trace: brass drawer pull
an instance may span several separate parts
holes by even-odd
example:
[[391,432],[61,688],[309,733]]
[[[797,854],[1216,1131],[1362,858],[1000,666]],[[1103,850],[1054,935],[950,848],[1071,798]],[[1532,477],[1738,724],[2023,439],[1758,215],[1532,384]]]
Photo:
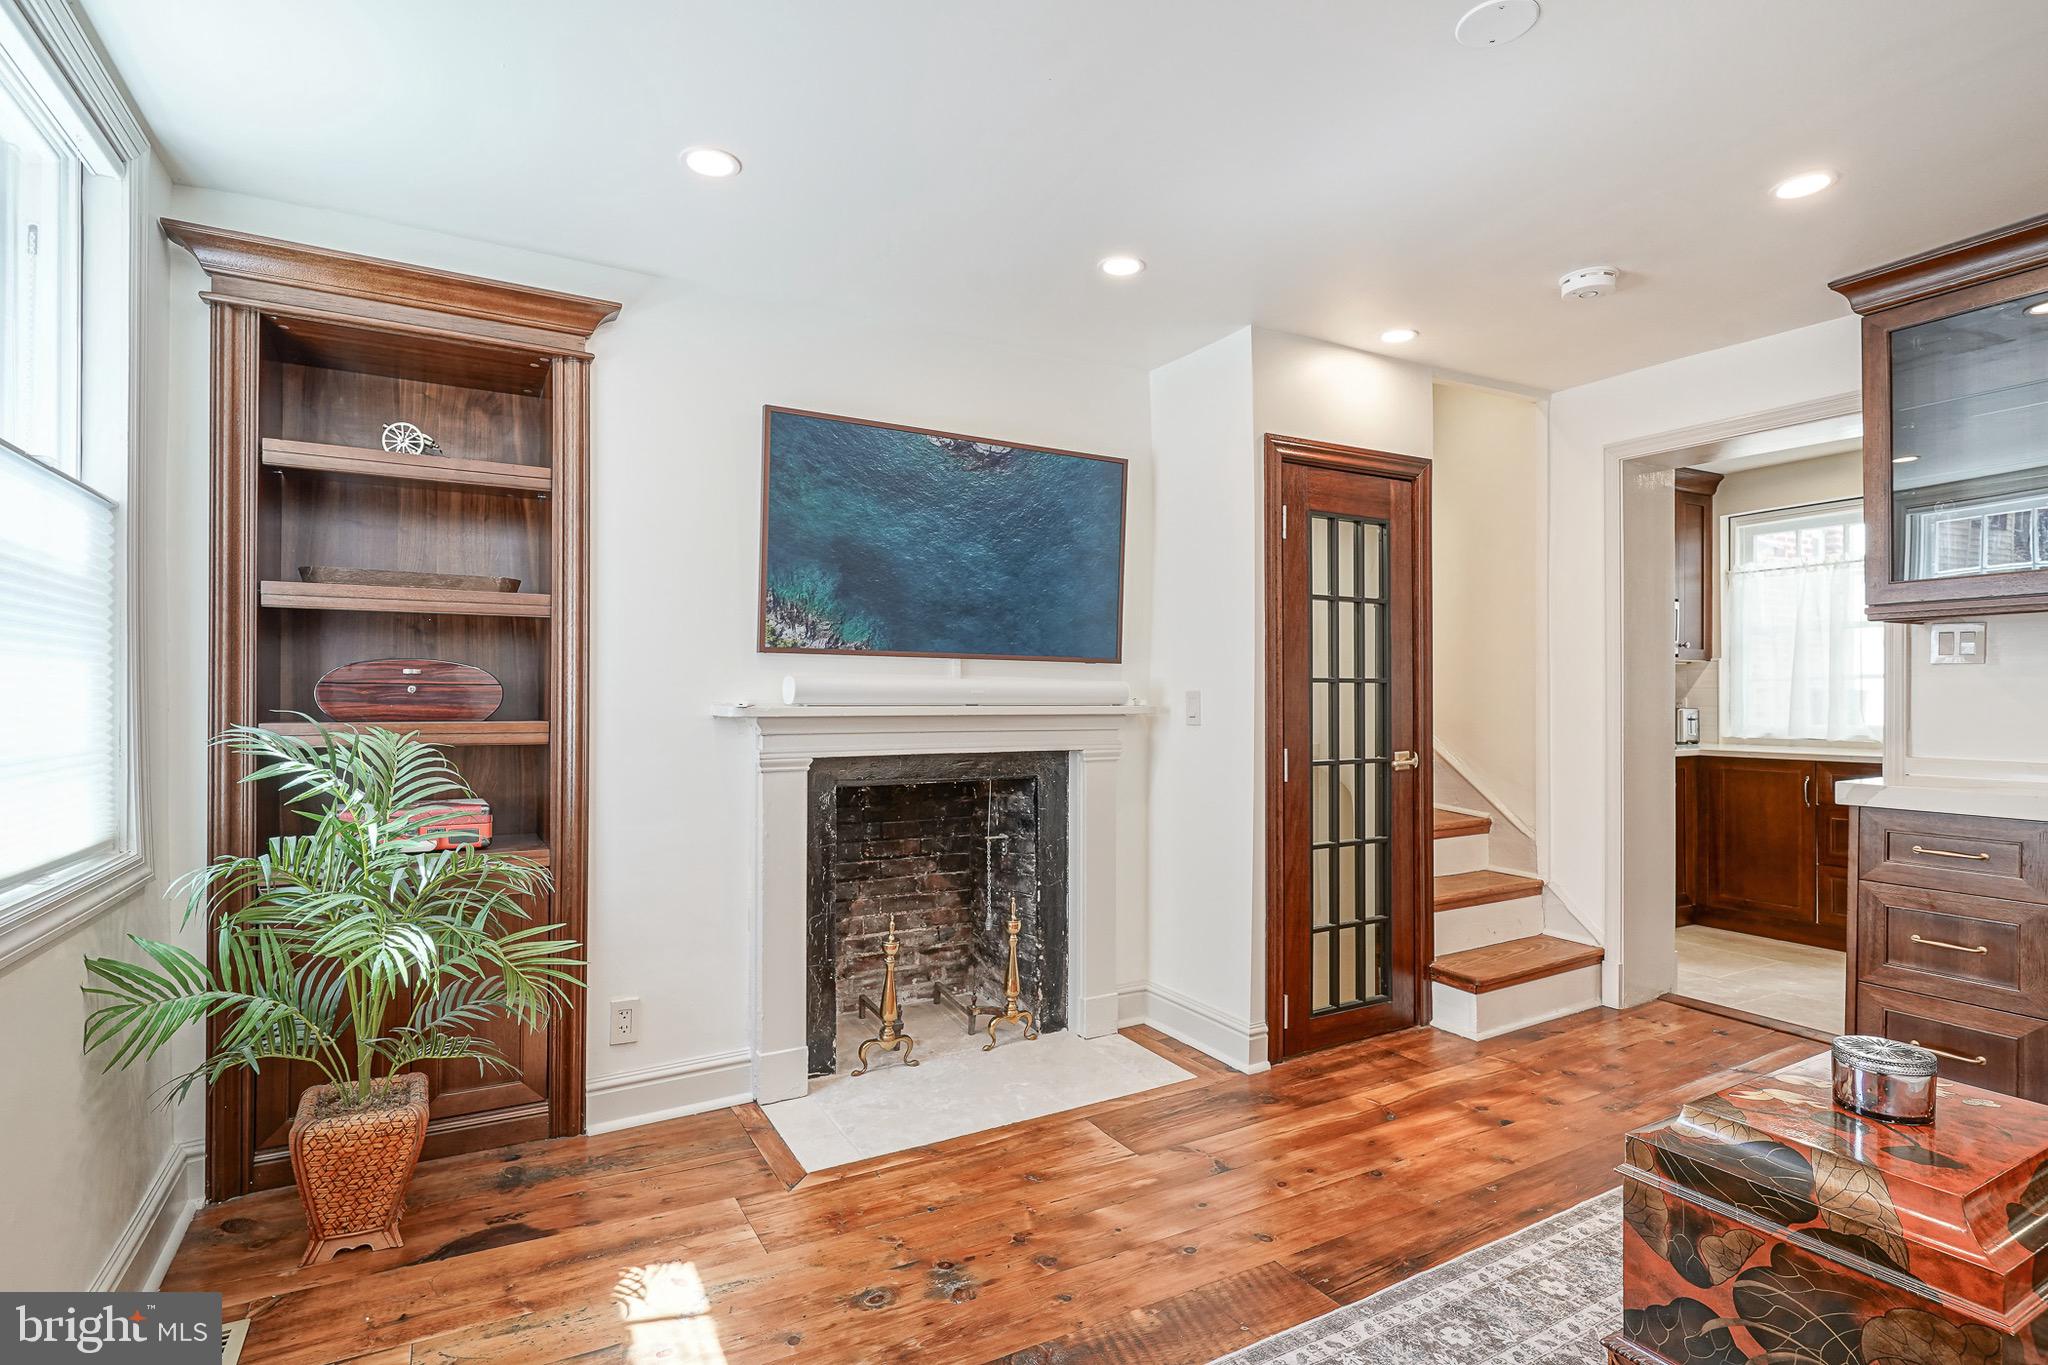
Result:
[[1992,855],[1982,852],[1970,853],[1928,848],[1916,844],[1910,849],[1913,853],[1926,856],[1936,856],[1962,860],[1989,861]]
[[1971,954],[1988,954],[1988,946],[1967,946],[1925,938],[1917,934],[1910,935],[1913,943]]
[[1954,1061],[1973,1066],[1985,1066],[1989,1059],[1985,1056],[1967,1057],[1923,1044],[1916,1040],[1909,1040],[1912,1046],[1922,1047],[1938,1056]]

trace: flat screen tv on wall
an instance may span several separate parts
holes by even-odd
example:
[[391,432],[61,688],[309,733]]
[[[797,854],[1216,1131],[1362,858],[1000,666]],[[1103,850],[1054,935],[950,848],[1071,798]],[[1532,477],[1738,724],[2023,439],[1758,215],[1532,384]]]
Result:
[[1126,460],[1018,445],[944,432],[771,407],[764,409],[763,535],[760,648],[764,651],[1120,662]]

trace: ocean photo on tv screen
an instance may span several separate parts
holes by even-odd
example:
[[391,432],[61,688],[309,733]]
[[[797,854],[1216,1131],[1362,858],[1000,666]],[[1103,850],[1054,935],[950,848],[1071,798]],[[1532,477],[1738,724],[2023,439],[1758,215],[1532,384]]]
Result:
[[762,647],[771,650],[1115,661],[1119,658],[1125,476],[1124,462],[770,408],[768,415]]

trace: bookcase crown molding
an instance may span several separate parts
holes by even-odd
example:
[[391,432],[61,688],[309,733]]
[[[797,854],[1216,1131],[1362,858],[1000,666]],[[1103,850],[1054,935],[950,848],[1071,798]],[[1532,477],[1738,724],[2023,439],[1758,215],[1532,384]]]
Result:
[[514,284],[165,218],[160,225],[168,238],[191,252],[221,292],[246,295],[250,303],[289,303],[293,295],[330,296],[342,311],[354,313],[366,302],[463,318],[558,337],[554,347],[538,336],[529,339],[541,348],[581,354],[583,341],[621,310],[619,303]]

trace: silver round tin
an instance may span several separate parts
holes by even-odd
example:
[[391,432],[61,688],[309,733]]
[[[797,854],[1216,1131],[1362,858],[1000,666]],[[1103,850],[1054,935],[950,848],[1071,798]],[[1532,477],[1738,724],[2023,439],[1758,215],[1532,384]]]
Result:
[[1832,1046],[1832,1078],[1836,1104],[1864,1115],[1900,1123],[1931,1123],[1935,1113],[1938,1055],[1925,1048],[1876,1036],[1847,1036],[1836,1039]]

